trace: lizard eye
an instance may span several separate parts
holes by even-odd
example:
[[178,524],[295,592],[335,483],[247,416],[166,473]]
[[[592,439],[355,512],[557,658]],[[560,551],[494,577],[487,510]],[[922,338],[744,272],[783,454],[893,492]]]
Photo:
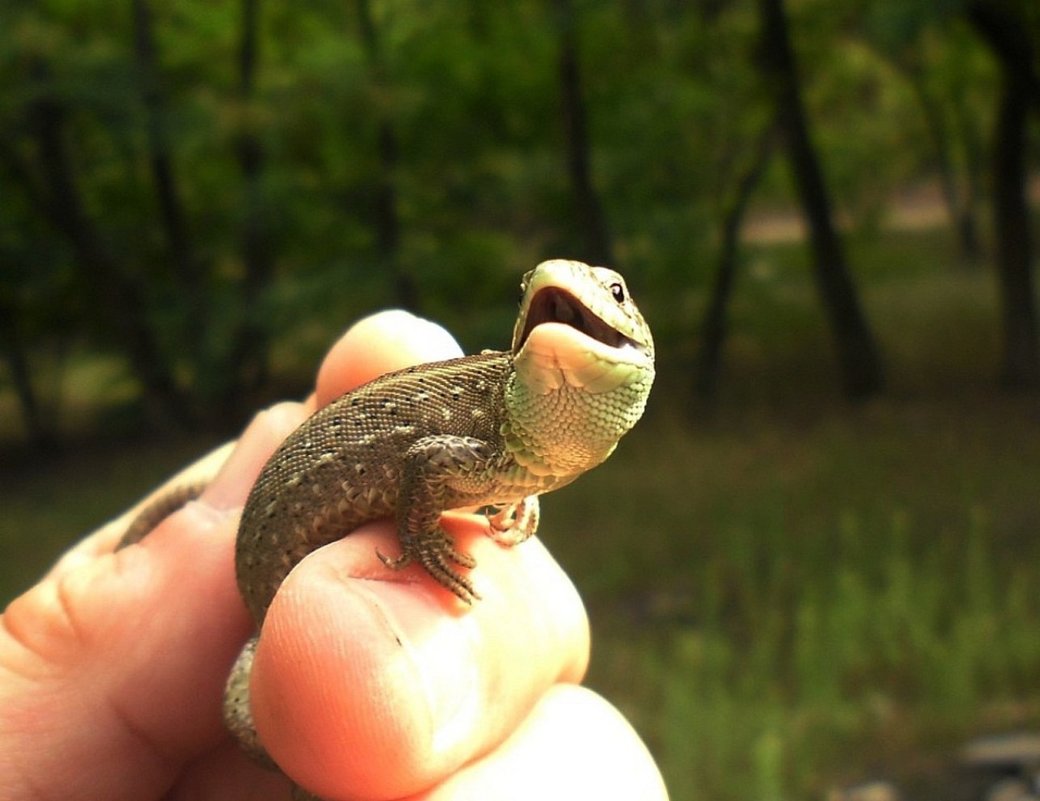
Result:
[[620,283],[615,282],[615,283],[610,284],[609,289],[615,301],[622,304],[625,300],[625,291],[624,286]]

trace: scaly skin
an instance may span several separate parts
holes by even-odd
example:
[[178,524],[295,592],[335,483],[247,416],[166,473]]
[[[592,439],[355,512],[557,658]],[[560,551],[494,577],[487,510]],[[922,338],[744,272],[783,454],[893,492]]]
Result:
[[[503,544],[516,544],[532,534],[538,519],[537,495],[562,486],[606,459],[641,415],[655,374],[652,336],[617,272],[572,261],[554,260],[543,263],[524,277],[522,299],[510,351],[492,352],[418,366],[387,374],[344,395],[313,415],[284,442],[264,467],[245,504],[235,549],[238,587],[259,629],[272,599],[290,570],[308,553],[345,535],[366,521],[394,516],[402,553],[394,558],[378,556],[394,569],[415,561],[466,604],[480,597],[461,568],[475,568],[473,558],[459,551],[438,524],[442,511],[469,506],[502,507],[490,518],[492,535]],[[225,701],[225,721],[247,751],[270,765],[252,724],[247,693],[255,638],[245,648],[229,678]]]

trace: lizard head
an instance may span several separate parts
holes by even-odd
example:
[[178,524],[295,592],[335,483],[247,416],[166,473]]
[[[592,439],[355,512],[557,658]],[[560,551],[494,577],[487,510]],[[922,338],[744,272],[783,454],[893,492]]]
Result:
[[[548,469],[580,472],[607,457],[619,439],[641,416],[654,376],[654,344],[649,328],[631,297],[623,278],[615,271],[570,260],[545,261],[523,277],[521,303],[512,343],[515,373],[507,401],[511,405],[513,433],[520,439],[521,462],[527,457],[544,462]],[[531,440],[534,432],[550,432],[548,438],[536,446]]]
[[629,293],[623,277],[618,273],[605,267],[592,267],[581,262],[564,260],[545,261],[524,276],[521,285],[522,297],[513,339],[513,352],[516,356],[540,325],[557,324],[570,328],[571,333],[555,330],[555,336],[569,336],[575,343],[585,338],[584,345],[596,349],[622,351],[632,348],[637,352],[625,358],[636,357],[640,354],[652,364],[654,355],[654,346],[649,329]]

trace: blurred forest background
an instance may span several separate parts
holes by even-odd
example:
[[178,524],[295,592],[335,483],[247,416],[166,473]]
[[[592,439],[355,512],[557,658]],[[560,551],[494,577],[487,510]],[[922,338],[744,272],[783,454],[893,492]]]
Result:
[[507,345],[520,275],[545,257],[569,256],[622,269],[657,336],[661,374],[646,418],[606,466],[547,500],[542,533],[587,599],[596,638],[590,682],[623,708],[653,749],[675,799],[810,799],[867,778],[890,778],[915,798],[971,798],[953,767],[960,744],[976,734],[1040,726],[1040,408],[1033,213],[1040,151],[1040,7],[1032,0],[584,0],[267,2],[192,0],[17,0],[0,5],[0,553],[0,600],[24,590],[69,542],[126,506],[161,477],[239,428],[262,402],[305,393],[324,350],[350,321],[381,306],[404,306],[449,325],[467,350]]

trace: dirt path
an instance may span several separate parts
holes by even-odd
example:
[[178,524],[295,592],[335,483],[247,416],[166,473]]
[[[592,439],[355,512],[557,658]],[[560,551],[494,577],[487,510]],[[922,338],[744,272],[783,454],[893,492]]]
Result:
[[[891,197],[881,229],[895,231],[920,230],[948,225],[949,217],[937,183],[932,182],[909,187],[896,193]],[[757,244],[773,244],[794,242],[803,238],[805,233],[802,216],[798,208],[754,212],[750,214],[744,229],[745,241]],[[1036,175],[1030,182],[1029,193],[1033,205],[1040,204],[1040,175]],[[838,216],[842,228],[847,228],[849,221]]]

